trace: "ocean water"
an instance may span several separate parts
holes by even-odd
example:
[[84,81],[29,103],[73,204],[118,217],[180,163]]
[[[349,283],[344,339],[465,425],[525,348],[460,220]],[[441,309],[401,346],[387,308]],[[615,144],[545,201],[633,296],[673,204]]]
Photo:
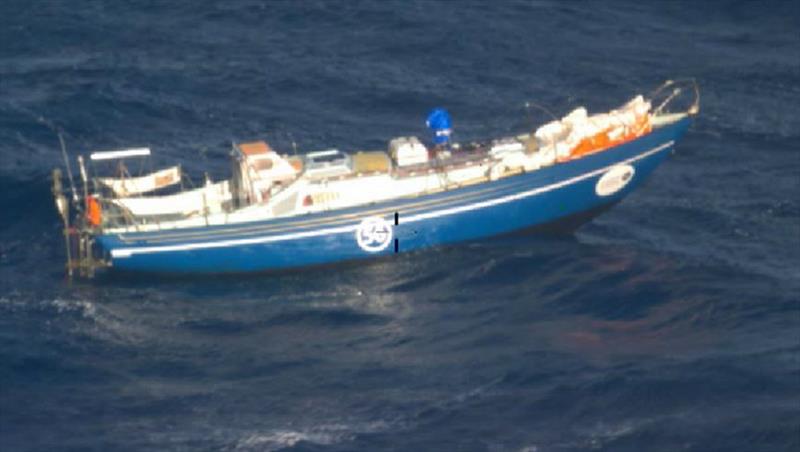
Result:
[[[0,446],[1,451],[348,451],[352,450],[511,451],[800,451],[800,7],[794,2],[347,1],[89,2],[5,0],[0,5]],[[71,157],[94,150],[146,145],[154,148],[154,165],[181,163],[194,178],[226,176],[230,141],[265,138],[284,151],[294,139],[300,148],[381,149],[393,135],[425,135],[424,116],[435,105],[450,109],[459,141],[497,136],[547,120],[536,112],[528,119],[522,104],[530,99],[562,114],[581,104],[595,110],[612,107],[671,78],[696,77],[701,87],[702,112],[677,150],[647,184],[609,212],[567,237],[512,237],[399,256],[394,259],[338,268],[230,278],[111,278],[70,283],[64,278],[61,229],[49,192],[49,171],[62,162],[53,126],[63,129]]]

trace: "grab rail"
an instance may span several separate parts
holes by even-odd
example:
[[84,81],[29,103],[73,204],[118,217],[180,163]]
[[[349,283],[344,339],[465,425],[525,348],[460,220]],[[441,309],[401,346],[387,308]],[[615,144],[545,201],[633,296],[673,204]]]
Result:
[[[698,84],[694,78],[684,78],[686,79],[668,80],[651,92],[648,97],[652,103],[663,98],[657,107],[654,109],[652,114],[655,116],[659,115],[681,95],[687,88],[691,89],[694,95],[694,99],[692,103],[684,113],[691,115],[695,115],[699,113],[700,105],[700,92]],[[673,89],[668,91],[668,87]]]

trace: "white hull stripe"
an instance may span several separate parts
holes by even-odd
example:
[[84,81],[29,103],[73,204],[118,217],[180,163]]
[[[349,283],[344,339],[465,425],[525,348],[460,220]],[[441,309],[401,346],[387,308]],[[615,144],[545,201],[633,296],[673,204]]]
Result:
[[[354,232],[359,224],[350,225],[296,233],[291,233],[262,237],[239,239],[224,240],[209,242],[143,247],[134,247],[115,249],[111,250],[111,257],[116,258],[127,258],[134,254],[145,254],[176,251],[184,251],[213,248],[219,248],[276,242],[343,233]],[[403,218],[403,223],[409,223],[461,213],[511,202],[555,190],[594,177],[607,171],[614,166],[621,164],[629,164],[648,157],[672,146],[675,141],[669,141],[643,153],[625,160],[557,183],[502,197],[461,206],[444,209],[415,215]]]

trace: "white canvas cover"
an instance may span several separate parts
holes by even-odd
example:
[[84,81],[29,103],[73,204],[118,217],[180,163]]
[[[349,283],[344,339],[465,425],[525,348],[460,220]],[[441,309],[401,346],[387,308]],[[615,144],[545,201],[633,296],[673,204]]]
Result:
[[231,200],[229,181],[224,181],[219,183],[209,184],[201,188],[172,195],[153,197],[133,197],[116,199],[112,202],[126,209],[135,216],[187,215],[221,212],[223,202]]
[[121,178],[97,178],[98,182],[112,190],[116,196],[122,197],[150,192],[172,185],[179,183],[181,180],[181,173],[178,165],[170,168],[164,169],[141,177]]
[[390,154],[398,166],[404,166],[420,164],[428,161],[428,149],[420,142],[418,137],[411,137],[399,137],[391,140],[389,144]]

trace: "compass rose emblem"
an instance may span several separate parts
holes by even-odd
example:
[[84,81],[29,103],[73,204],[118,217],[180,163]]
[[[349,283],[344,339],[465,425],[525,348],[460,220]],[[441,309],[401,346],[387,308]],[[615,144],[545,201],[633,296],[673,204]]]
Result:
[[360,248],[368,252],[373,253],[381,251],[387,248],[392,241],[393,233],[392,227],[385,219],[378,217],[368,217],[361,222],[356,230],[356,240]]

